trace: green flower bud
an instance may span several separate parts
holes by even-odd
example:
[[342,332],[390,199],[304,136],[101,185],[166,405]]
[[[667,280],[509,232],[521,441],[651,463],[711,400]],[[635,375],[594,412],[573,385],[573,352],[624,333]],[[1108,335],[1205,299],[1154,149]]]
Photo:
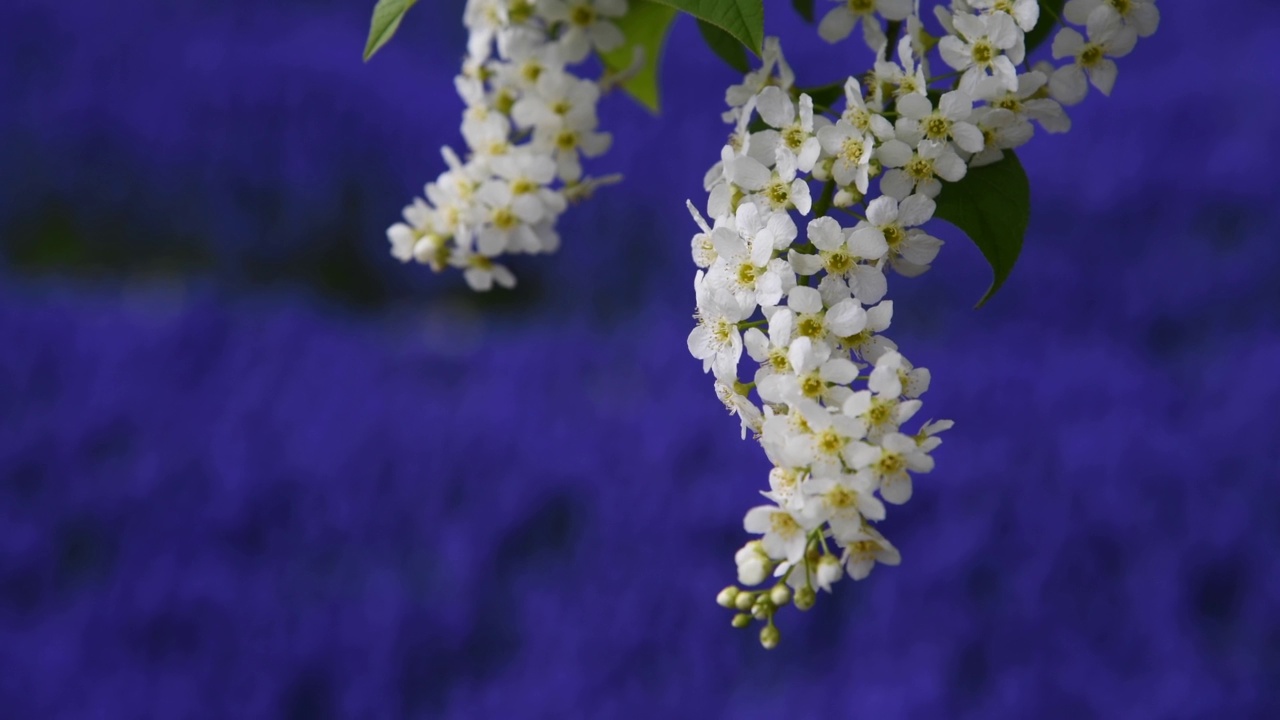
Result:
[[751,623],[752,619],[751,616],[745,613],[737,613],[732,620],[732,626],[736,628],[741,629],[748,627]]
[[796,591],[794,601],[796,608],[802,611],[806,611],[813,607],[816,601],[816,593],[812,588],[806,586]]
[[769,597],[772,603],[776,606],[784,606],[790,601],[792,594],[789,587],[784,584],[779,584],[770,591]]
[[755,593],[747,591],[743,591],[736,595],[734,604],[737,609],[745,611],[751,609],[755,602]]
[[780,643],[780,632],[775,625],[770,624],[761,629],[760,636],[760,642],[765,649],[773,649]]
[[725,588],[717,595],[716,600],[717,604],[726,608],[733,608],[734,604],[739,591],[737,587],[732,585]]

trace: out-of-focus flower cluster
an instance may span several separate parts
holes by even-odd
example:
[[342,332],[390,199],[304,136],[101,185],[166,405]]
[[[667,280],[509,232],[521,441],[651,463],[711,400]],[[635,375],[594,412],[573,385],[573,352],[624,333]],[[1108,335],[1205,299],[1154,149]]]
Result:
[[[689,204],[700,231],[692,239],[698,324],[688,336],[689,351],[714,375],[717,395],[761,444],[773,464],[765,503],[747,511],[744,530],[759,535],[736,553],[739,585],[756,586],[776,577],[772,586],[754,590],[728,586],[716,601],[735,610],[734,627],[762,620],[761,643],[772,648],[781,640],[774,613],[790,601],[803,610],[846,575],[861,581],[877,563],[897,565],[900,553],[874,526],[886,517],[886,504],[901,505],[913,496],[913,475],[931,472],[940,432],[953,426],[950,420],[927,421],[911,432],[904,426],[918,415],[931,373],[913,366],[885,334],[893,318],[893,302],[886,299],[888,270],[910,277],[926,272],[943,243],[922,228],[936,213],[935,198],[972,168],[993,163],[1034,136],[1034,124],[1053,134],[1071,128],[1063,107],[1083,100],[1089,84],[1109,95],[1117,75],[1114,61],[1156,28],[1159,13],[1149,0],[1070,0],[1063,9],[1065,21],[1084,25],[1089,39],[1070,27],[1059,29],[1051,48],[1057,63],[1027,63],[1026,34],[1038,24],[1040,7],[1035,0],[954,0],[933,12],[944,33],[934,37],[924,28],[918,0],[842,0],[822,18],[818,33],[829,42],[840,42],[861,23],[865,42],[878,54],[871,72],[846,79],[842,108],[816,106],[812,96],[798,90],[776,39],[767,40],[761,67],[727,90],[725,119],[736,126],[706,179],[708,220]],[[953,71],[934,77],[929,69],[932,51]],[[738,377],[743,351],[755,363],[745,382]]]
[[614,21],[627,13],[627,0],[469,0],[463,18],[469,33],[468,54],[455,85],[466,106],[461,129],[468,150],[462,158],[447,146],[442,151],[448,167],[403,213],[403,221],[387,229],[393,256],[405,263],[413,259],[438,271],[450,266],[462,269],[467,283],[475,290],[515,286],[515,276],[494,258],[507,253],[553,253],[561,242],[555,224],[569,202],[588,196],[597,186],[615,179],[585,177],[581,159],[602,155],[612,143],[610,134],[598,131],[597,105],[603,86],[615,78],[586,79],[570,71],[594,50],[609,51],[620,47],[625,39]]

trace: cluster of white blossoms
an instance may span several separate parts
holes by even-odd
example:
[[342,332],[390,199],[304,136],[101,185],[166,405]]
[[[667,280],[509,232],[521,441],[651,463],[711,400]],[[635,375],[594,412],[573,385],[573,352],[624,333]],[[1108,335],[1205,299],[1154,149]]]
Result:
[[[736,628],[762,620],[761,643],[771,649],[781,640],[773,614],[791,601],[802,611],[846,575],[860,581],[878,564],[896,565],[900,553],[874,525],[886,517],[886,503],[899,506],[912,498],[912,475],[930,472],[948,420],[928,421],[910,432],[904,427],[919,415],[931,374],[912,365],[886,335],[894,315],[885,273],[915,277],[928,269],[943,243],[922,228],[936,212],[935,198],[971,168],[993,163],[1032,138],[1035,123],[1051,134],[1070,129],[1063,107],[1083,99],[1089,83],[1107,95],[1117,75],[1113,61],[1155,28],[1159,18],[1152,0],[1069,0],[1062,11],[1065,21],[1085,26],[1088,38],[1066,26],[1052,42],[1053,63],[1027,64],[1026,35],[1040,20],[1037,0],[953,0],[933,12],[945,34],[935,38],[924,29],[918,0],[840,0],[818,26],[822,38],[837,43],[861,23],[863,38],[878,56],[864,83],[852,76],[844,83],[842,108],[823,107],[798,89],[776,39],[766,40],[761,67],[725,93],[733,131],[706,179],[708,220],[688,205],[701,231],[692,238],[698,323],[688,337],[689,350],[714,376],[717,395],[761,444],[772,465],[765,503],[746,512],[744,529],[759,536],[736,552],[738,584],[759,589],[727,587],[716,602],[735,611]],[[953,72],[931,77],[929,55],[933,51]],[[755,366],[740,379],[743,350]]]
[[493,259],[507,253],[553,253],[561,243],[555,224],[569,202],[588,196],[596,187],[616,177],[584,178],[581,157],[598,157],[610,147],[611,135],[597,131],[597,104],[603,88],[620,78],[608,76],[596,81],[576,76],[567,69],[584,60],[594,50],[605,52],[621,47],[625,39],[614,21],[627,13],[627,0],[468,0],[463,20],[469,32],[468,55],[454,85],[466,105],[461,130],[468,149],[464,159],[447,147],[442,150],[448,169],[425,187],[425,198],[417,198],[403,210],[403,220],[387,230],[393,256],[405,263],[414,259],[438,272],[447,267],[461,268],[470,287],[483,292],[495,285],[514,287],[515,275]]

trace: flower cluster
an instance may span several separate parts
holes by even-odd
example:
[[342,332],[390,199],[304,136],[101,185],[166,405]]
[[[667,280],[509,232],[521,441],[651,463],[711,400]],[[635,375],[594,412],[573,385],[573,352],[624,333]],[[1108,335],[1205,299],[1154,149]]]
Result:
[[[931,380],[928,369],[914,367],[885,334],[894,316],[885,274],[916,276],[927,270],[943,243],[922,228],[935,214],[937,196],[975,167],[993,163],[1034,136],[1034,124],[1053,134],[1071,127],[1063,106],[1083,99],[1088,82],[1108,94],[1115,80],[1114,58],[1132,50],[1134,37],[1154,31],[1158,18],[1151,0],[1070,0],[1064,7],[1065,20],[1086,25],[1089,41],[1069,27],[1057,32],[1052,56],[1066,63],[1027,65],[1026,35],[1040,20],[1036,0],[955,0],[933,12],[944,33],[936,38],[925,29],[916,0],[840,0],[818,26],[823,39],[838,43],[861,22],[863,38],[878,54],[872,71],[844,82],[842,107],[822,107],[797,87],[776,39],[766,41],[761,67],[725,93],[734,129],[705,180],[709,221],[688,205],[700,230],[692,239],[697,315],[687,348],[714,376],[717,396],[761,444],[772,465],[765,503],[746,512],[744,529],[759,536],[736,553],[739,585],[754,586],[776,579],[762,590],[727,587],[716,602],[737,611],[732,623],[738,628],[762,620],[761,643],[771,648],[781,640],[773,615],[789,601],[804,610],[846,575],[861,581],[877,563],[897,565],[900,553],[874,525],[886,517],[886,504],[901,505],[913,496],[912,475],[930,472],[948,420],[929,421],[908,432]],[[953,72],[931,77],[929,56],[933,51]],[[754,364],[744,383],[738,372],[744,351]]]
[[466,282],[475,290],[489,290],[495,283],[512,288],[516,281],[509,269],[493,260],[506,253],[549,253],[560,245],[555,223],[570,201],[588,196],[599,185],[616,178],[584,178],[581,157],[597,157],[609,149],[611,135],[597,131],[597,103],[603,88],[619,78],[605,75],[599,82],[576,76],[568,70],[595,50],[606,52],[620,47],[625,39],[614,21],[627,13],[627,0],[468,0],[463,21],[469,30],[468,55],[454,85],[466,105],[461,130],[468,149],[464,160],[446,146],[442,152],[449,168],[403,211],[403,221],[387,229],[393,256],[405,263],[413,259],[438,271],[450,266],[463,269]]

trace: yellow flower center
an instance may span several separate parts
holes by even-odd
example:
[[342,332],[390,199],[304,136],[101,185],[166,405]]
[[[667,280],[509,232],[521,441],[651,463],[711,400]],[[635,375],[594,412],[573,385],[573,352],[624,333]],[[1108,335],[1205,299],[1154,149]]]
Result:
[[886,452],[876,464],[877,471],[884,475],[893,475],[898,473],[905,468],[905,461],[899,454]]
[[992,63],[997,53],[993,45],[987,39],[981,39],[974,44],[972,50],[972,57],[975,63],[980,67],[984,67]]
[[573,7],[570,14],[570,22],[575,25],[582,27],[586,27],[591,25],[596,21],[597,15],[595,9],[589,5],[584,4]]
[[926,134],[930,139],[937,141],[943,140],[948,136],[950,129],[950,123],[947,119],[936,115],[929,118],[925,124]]
[[495,210],[492,216],[492,222],[495,227],[502,230],[509,230],[513,228],[518,224],[519,220],[509,208],[500,208]]
[[826,256],[825,266],[829,274],[838,275],[842,275],[848,272],[852,267],[854,263],[852,258],[848,253],[838,250]]

